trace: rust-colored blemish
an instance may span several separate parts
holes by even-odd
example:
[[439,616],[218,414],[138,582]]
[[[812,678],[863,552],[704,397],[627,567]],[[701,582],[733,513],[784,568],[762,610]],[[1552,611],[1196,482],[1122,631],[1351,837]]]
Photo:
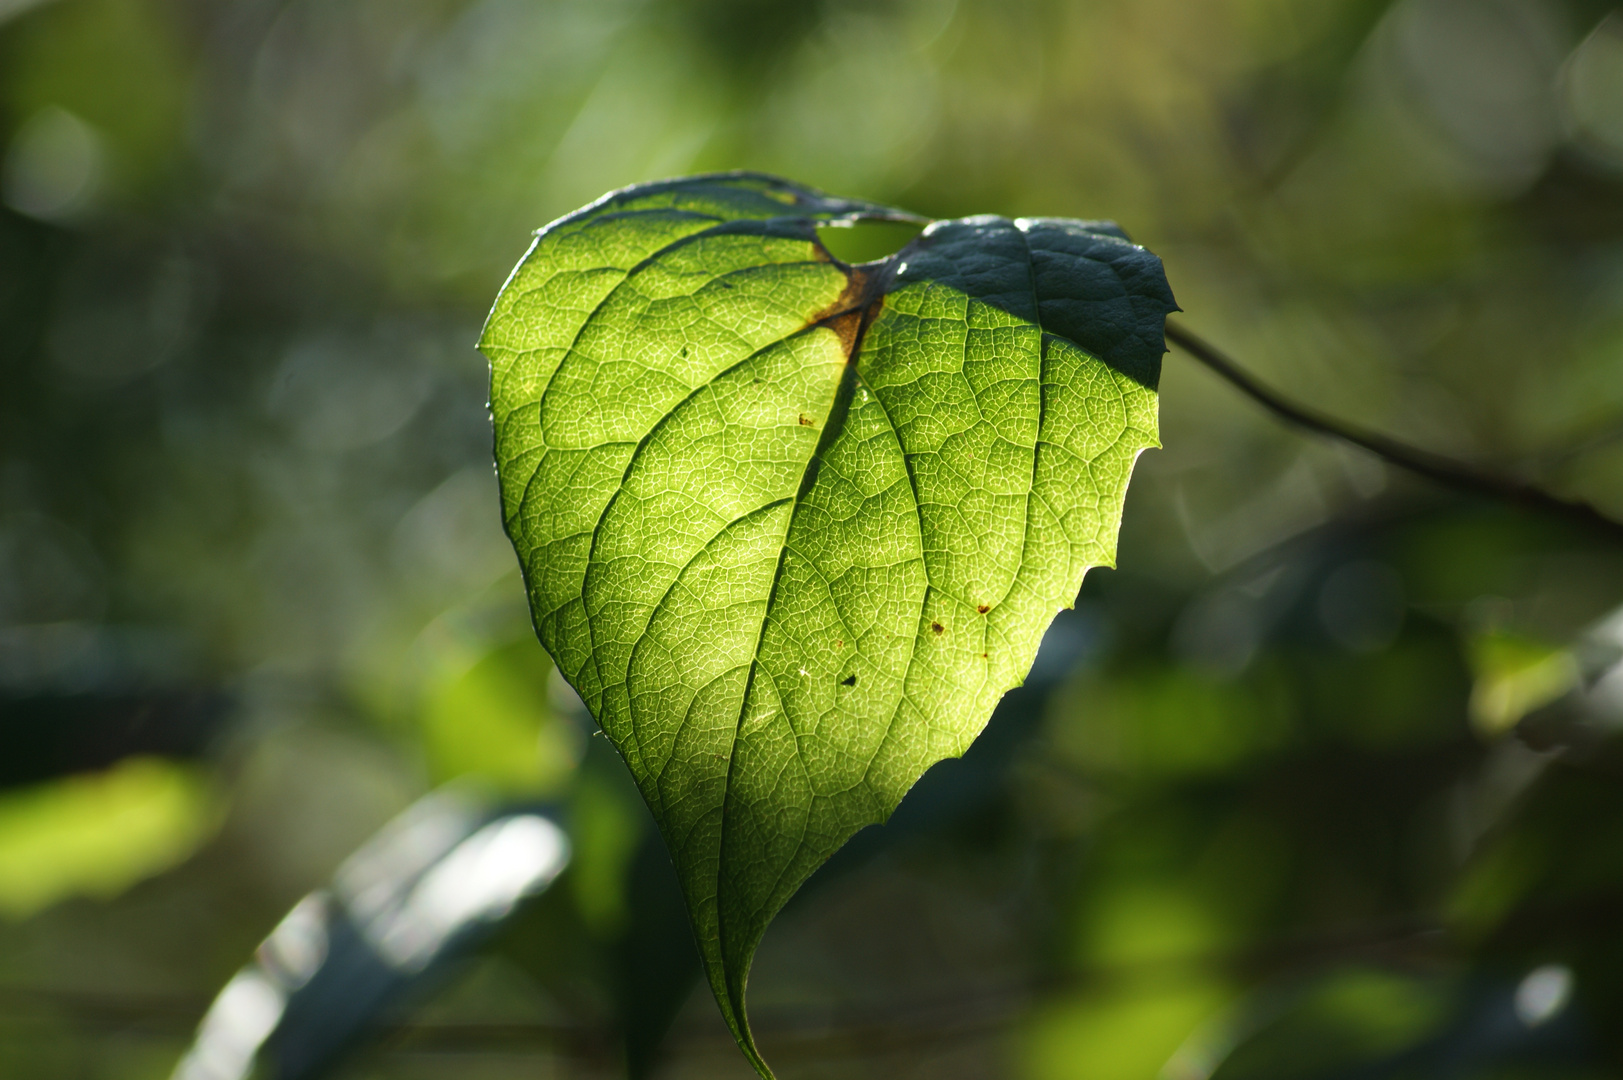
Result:
[[984,652],[980,655],[982,659],[988,659],[990,654]]
[[978,613],[983,614],[988,613],[990,609],[989,605],[983,604],[977,606]]
[[812,316],[808,323],[815,324],[860,307],[866,298],[870,281],[870,274],[858,267],[845,267],[840,267],[847,276],[847,282],[841,293],[826,307]]
[[799,425],[809,427],[813,426],[813,421],[803,414],[799,414],[798,421]]
[[[807,326],[823,325],[834,331],[839,337],[842,349],[849,361],[854,352],[866,318],[874,313],[883,299],[873,295],[875,280],[872,275],[857,267],[840,266],[847,276],[846,286],[835,300],[808,320]],[[827,258],[826,250],[819,244],[814,246],[820,258]]]
[[835,645],[836,649],[842,649],[845,647],[845,643],[843,639],[836,639]]
[[944,632],[944,626],[938,622],[932,622],[931,628],[934,633],[938,635]]
[[863,312],[859,309],[854,309],[822,321],[822,324],[835,332],[839,338],[842,350],[848,361],[853,355],[863,323]]

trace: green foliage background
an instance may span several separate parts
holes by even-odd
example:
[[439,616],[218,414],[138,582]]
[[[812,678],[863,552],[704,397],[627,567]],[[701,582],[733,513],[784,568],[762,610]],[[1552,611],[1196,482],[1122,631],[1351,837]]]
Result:
[[[685,997],[682,926],[661,924],[657,852],[623,772],[552,685],[499,523],[476,334],[528,231],[613,187],[666,175],[747,166],[942,218],[977,212],[1115,218],[1163,258],[1189,324],[1302,401],[1623,513],[1623,34],[1606,5],[1578,0],[914,0],[783,5],[745,0],[10,1],[0,11],[0,1032],[0,1071],[21,1076],[164,1077],[206,1001],[287,907],[412,797],[456,776],[568,807],[579,856],[561,885],[351,1075],[616,1076],[675,1009],[661,1076],[748,1075],[707,995]],[[1362,456],[1299,438],[1175,355],[1162,377],[1162,449],[1143,456],[1127,505],[1118,571],[1094,573],[1038,670],[1046,682],[999,713],[982,761],[946,775],[910,826],[837,867],[766,935],[751,986],[759,1042],[782,1076],[1253,1077],[1437,1074],[1413,1048],[1452,1053],[1462,1076],[1604,1076],[1623,1068],[1622,793],[1612,729],[1516,731],[1520,714],[1566,686],[1561,647],[1623,600],[1623,558],[1599,539],[1410,482]],[[1541,964],[1568,964],[1576,987],[1569,1009],[1507,1050],[1476,1023]],[[106,702],[138,702],[155,719],[133,734],[96,720]]]

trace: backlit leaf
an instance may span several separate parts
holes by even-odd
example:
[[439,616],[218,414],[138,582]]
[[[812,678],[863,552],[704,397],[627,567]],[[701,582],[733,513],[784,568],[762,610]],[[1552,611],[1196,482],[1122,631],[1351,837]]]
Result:
[[766,1076],[743,1006],[750,961],[769,922],[806,878],[862,826],[883,821],[930,764],[966,750],[1005,691],[1023,681],[1054,613],[1073,602],[1086,568],[1112,562],[1125,489],[1138,452],[1155,444],[1163,317],[1175,307],[1158,260],[1107,223],[986,217],[934,222],[894,256],[853,268],[832,258],[816,229],[865,221],[922,221],[898,210],[832,197],[772,177],[732,173],[643,185],[617,192],[543,229],[499,296],[480,343],[492,366],[491,396],[505,523],[520,556],[538,636],[630,767],[671,849],[715,997],[747,1057]]

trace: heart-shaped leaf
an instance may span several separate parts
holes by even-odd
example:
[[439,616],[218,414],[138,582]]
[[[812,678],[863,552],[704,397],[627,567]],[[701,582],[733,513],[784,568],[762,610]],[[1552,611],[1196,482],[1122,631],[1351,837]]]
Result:
[[854,267],[837,262],[818,241],[818,227],[917,217],[748,173],[645,184],[614,193],[544,228],[499,295],[485,330],[504,517],[524,570],[537,634],[631,769],[671,849],[714,994],[743,1051],[766,1077],[744,1010],[748,966],[769,922],[802,883],[859,828],[884,820],[930,764],[966,750],[1005,691],[1023,681],[1053,615],[1074,600],[1086,568],[1112,562],[1125,490],[1138,452],[1157,443],[1157,392],[1165,315],[1176,308],[1158,260],[1107,223],[987,217],[935,222],[893,257]]

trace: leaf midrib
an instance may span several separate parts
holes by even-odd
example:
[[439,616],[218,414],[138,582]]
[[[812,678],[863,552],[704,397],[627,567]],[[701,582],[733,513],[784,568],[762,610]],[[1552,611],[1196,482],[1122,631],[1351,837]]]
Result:
[[[715,897],[717,936],[727,997],[750,1046],[755,1047],[743,998],[744,988],[740,978],[735,995],[732,967],[725,956],[725,916],[720,894],[728,854],[726,824],[737,750],[754,683],[760,667],[760,648],[783,578],[784,562],[789,552],[788,538],[797,513],[828,446],[843,433],[852,400],[860,388],[872,398],[895,438],[908,480],[921,541],[921,558],[925,582],[908,659],[901,674],[899,699],[863,773],[865,784],[907,698],[907,682],[916,659],[919,637],[916,628],[922,622],[932,589],[927,564],[922,555],[925,527],[920,496],[911,458],[906,452],[901,433],[877,391],[865,383],[860,370],[860,358],[866,332],[882,306],[899,257],[891,255],[872,273],[864,275],[862,295],[856,305],[824,317],[812,326],[827,324],[861,311],[861,321],[846,357],[846,364],[818,444],[808,459],[785,525],[778,558],[757,635],[735,725],[722,792],[722,806],[719,820]],[[789,857],[768,895],[775,891],[795,859]],[[796,842],[796,856],[805,846],[805,830]],[[859,271],[836,261],[849,275]],[[800,757],[799,740],[795,739],[795,755]]]

